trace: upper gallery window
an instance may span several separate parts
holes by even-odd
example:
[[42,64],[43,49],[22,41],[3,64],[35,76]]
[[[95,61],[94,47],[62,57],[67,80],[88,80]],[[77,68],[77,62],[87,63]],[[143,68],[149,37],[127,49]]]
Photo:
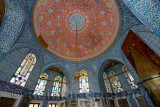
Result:
[[36,58],[34,54],[30,53],[25,57],[25,58],[21,64],[12,78],[10,82],[24,87],[29,77],[29,75],[30,75],[33,68],[36,62]]
[[87,72],[83,70],[80,72],[79,85],[80,89],[80,93],[84,93],[89,92],[89,86]]
[[48,77],[49,76],[45,73],[44,73],[40,75],[40,79],[39,79],[34,92],[34,95],[43,95],[46,85]]
[[124,74],[127,79],[127,80],[130,85],[131,89],[134,89],[139,87],[137,86],[134,79],[130,73],[127,67],[125,65],[124,67],[123,65],[122,70]]
[[112,90],[110,85],[109,80],[106,73],[104,71],[103,73],[103,77],[106,89],[106,90],[108,93],[112,93]]
[[114,71],[110,71],[109,74],[110,79],[113,89],[115,93],[123,91],[123,88],[122,90],[121,85],[118,79],[118,77],[117,77],[115,72]]
[[58,77],[55,77],[52,91],[51,96],[60,96],[61,88],[61,84],[62,78],[60,76],[56,76]]

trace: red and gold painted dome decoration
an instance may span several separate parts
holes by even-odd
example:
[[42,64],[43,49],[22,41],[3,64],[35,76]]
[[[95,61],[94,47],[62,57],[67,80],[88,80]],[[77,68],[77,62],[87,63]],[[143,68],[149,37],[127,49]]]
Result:
[[116,4],[114,0],[38,0],[35,5],[33,15],[33,25],[34,31],[38,40],[43,47],[51,53],[63,59],[74,61],[81,61],[91,59],[96,57],[100,55],[106,51],[114,42],[117,37],[119,31],[120,21],[120,16],[117,5]]

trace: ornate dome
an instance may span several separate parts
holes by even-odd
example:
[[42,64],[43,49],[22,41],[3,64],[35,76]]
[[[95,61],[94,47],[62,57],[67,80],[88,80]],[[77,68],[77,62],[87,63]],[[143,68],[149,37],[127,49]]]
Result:
[[118,34],[119,28],[119,14],[117,6],[114,0],[103,1],[91,0],[92,1],[80,0],[82,1],[72,0],[67,1],[65,0],[38,0],[35,6],[33,14],[33,23],[34,31],[37,37],[37,38],[42,46],[51,53],[63,59],[72,60],[72,61],[77,60],[79,61],[93,58],[103,53],[112,45],[116,38]]

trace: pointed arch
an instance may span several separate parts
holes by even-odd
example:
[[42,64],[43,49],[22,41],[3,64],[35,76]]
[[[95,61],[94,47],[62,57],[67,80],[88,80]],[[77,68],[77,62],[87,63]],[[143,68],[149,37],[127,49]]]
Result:
[[122,68],[122,72],[123,72],[132,90],[133,89],[138,88],[138,86],[136,84],[134,79],[126,66],[124,65]]
[[39,79],[34,92],[34,95],[43,95],[44,93],[45,88],[47,83],[48,75],[45,73],[44,73],[40,75],[40,79]]
[[30,53],[24,58],[24,59],[14,75],[10,81],[10,82],[24,87],[29,77],[34,66],[36,62],[36,58],[34,54]]
[[61,88],[61,84],[62,78],[60,76],[56,76],[54,80],[53,88],[52,91],[51,96],[60,96]]
[[110,71],[109,74],[110,79],[113,89],[115,93],[123,91],[123,90],[117,76],[116,77],[116,73],[114,71]]
[[62,90],[61,96],[63,96],[61,97],[65,96],[66,92],[66,79],[64,75],[63,79]]
[[104,71],[103,73],[103,77],[106,89],[106,90],[108,93],[112,93],[112,91],[108,77],[106,73]]
[[87,71],[83,70],[80,72],[80,73],[79,83],[80,93],[84,93],[89,92],[89,85],[88,80]]

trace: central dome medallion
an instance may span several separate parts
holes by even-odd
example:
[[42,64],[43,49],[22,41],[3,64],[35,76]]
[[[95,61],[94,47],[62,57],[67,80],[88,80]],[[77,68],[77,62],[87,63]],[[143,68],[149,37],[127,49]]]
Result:
[[69,22],[70,26],[75,30],[78,30],[82,28],[85,24],[85,19],[83,18],[84,17],[79,14],[74,14],[70,17]]
[[113,44],[118,34],[120,25],[119,22],[119,14],[117,6],[114,0],[37,0],[37,1],[34,8],[33,17],[33,26],[35,34],[38,40],[43,47],[51,53],[60,58],[73,61],[81,61],[91,59],[102,54],[103,53]]

